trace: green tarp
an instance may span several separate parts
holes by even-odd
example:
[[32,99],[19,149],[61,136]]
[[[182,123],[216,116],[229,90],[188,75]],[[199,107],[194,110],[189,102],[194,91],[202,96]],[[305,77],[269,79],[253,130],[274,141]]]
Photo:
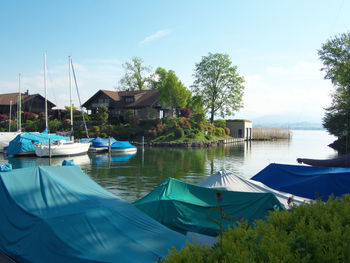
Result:
[[[136,207],[166,226],[181,233],[192,232],[213,236],[218,236],[219,222],[221,221],[222,226],[226,228],[231,225],[235,224],[238,220],[246,220],[250,223],[257,219],[264,219],[269,213],[275,209],[283,209],[282,205],[272,193],[255,193],[226,191],[202,187],[182,182],[172,178],[168,178],[147,195],[134,203]],[[225,215],[230,220],[221,220]]]

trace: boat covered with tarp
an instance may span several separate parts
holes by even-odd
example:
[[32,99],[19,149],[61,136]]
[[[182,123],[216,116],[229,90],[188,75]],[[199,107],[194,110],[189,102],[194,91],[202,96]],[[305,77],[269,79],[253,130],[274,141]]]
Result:
[[112,146],[112,144],[117,141],[112,137],[110,139],[108,138],[102,138],[99,137],[95,138],[90,141],[91,143],[91,147],[100,148],[108,148],[109,146],[109,142]]
[[278,191],[271,188],[267,186],[260,182],[244,178],[224,169],[223,169],[213,174],[197,184],[199,186],[232,191],[245,192],[266,193],[268,192],[273,193],[282,204],[288,209],[291,205],[299,205],[305,203],[309,203],[313,200],[306,198],[295,196],[291,194]]
[[322,167],[317,167],[298,165],[292,165],[272,163],[251,178],[253,180],[258,181],[276,190],[315,200],[319,198],[326,202],[332,194],[335,197],[339,197],[350,192],[350,168]]
[[240,220],[246,220],[250,223],[257,219],[264,219],[271,211],[283,209],[283,206],[272,193],[248,193],[228,191],[208,188],[186,183],[172,178],[167,178],[151,192],[144,197],[134,202],[135,206],[142,211],[168,227],[181,233],[192,232],[210,236],[217,236],[219,233],[219,221],[224,229],[235,224]]
[[137,147],[133,145],[128,141],[115,141],[111,146],[111,152],[113,152],[123,154],[129,154],[136,153],[137,151]]
[[350,168],[350,154],[346,154],[346,155],[336,158],[326,159],[318,159],[302,158],[298,158],[297,161],[298,163],[302,163],[307,165],[325,167],[337,167]]
[[36,146],[39,144],[49,144],[49,143],[51,139],[51,142],[62,140],[67,141],[71,138],[58,135],[51,133],[45,133],[29,132],[25,132],[18,135],[11,141],[10,140],[9,146],[7,150],[7,154],[10,156],[20,155],[35,154]]
[[185,245],[186,237],[167,228],[142,212],[129,203],[120,199],[97,184],[70,161],[64,161],[65,166],[50,166],[34,167],[11,170],[8,163],[0,174],[0,222],[0,251],[18,262],[155,262],[167,256],[169,250],[173,246],[178,249]]

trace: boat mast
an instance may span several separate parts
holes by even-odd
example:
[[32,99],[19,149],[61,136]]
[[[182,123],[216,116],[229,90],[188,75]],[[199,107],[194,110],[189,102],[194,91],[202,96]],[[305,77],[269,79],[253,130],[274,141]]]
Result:
[[19,97],[18,112],[18,131],[21,132],[21,74],[19,74]]
[[[69,81],[70,97],[70,111],[71,127],[71,131],[73,131],[73,116],[72,99],[72,91],[71,70],[71,58],[69,55]],[[72,135],[71,138],[72,141],[72,137],[73,137],[73,141],[74,139],[74,138]]]
[[46,69],[46,53],[44,53],[44,86],[45,102],[45,131],[46,129],[48,133],[48,118],[47,101],[47,86]]
[[10,104],[9,115],[9,133],[11,130],[11,117],[12,111],[11,113],[12,109],[12,100],[10,100]]

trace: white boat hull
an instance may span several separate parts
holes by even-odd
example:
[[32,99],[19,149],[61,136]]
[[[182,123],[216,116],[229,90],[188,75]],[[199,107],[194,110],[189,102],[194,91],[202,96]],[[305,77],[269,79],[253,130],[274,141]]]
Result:
[[124,154],[133,154],[137,152],[137,148],[111,148],[111,152],[115,153]]
[[2,152],[4,151],[4,147],[8,146],[10,141],[14,139],[19,133],[20,135],[20,132],[0,132],[0,152]]
[[36,156],[41,157],[46,157],[65,156],[69,156],[85,154],[87,153],[90,146],[90,143],[84,143],[68,141],[61,141],[57,144],[45,145],[41,145],[37,146],[35,152]]

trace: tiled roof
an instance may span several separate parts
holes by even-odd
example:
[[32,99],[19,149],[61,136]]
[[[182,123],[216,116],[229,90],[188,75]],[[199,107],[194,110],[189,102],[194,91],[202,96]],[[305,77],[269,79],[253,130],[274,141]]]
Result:
[[[93,101],[96,96],[101,93],[105,94],[113,100],[113,104],[112,105],[116,108],[141,108],[151,106],[158,102],[158,90],[151,90],[123,91],[116,91],[100,90],[95,94],[86,102],[82,106],[86,106]],[[131,103],[125,103],[123,97],[134,97],[135,101]]]
[[[17,100],[18,100],[19,93],[11,93],[7,94],[0,94],[0,105],[10,105],[10,101],[12,101],[12,105],[13,105],[17,104]],[[22,101],[29,96],[25,94],[21,94],[21,97]]]
[[[10,105],[10,101],[12,101],[12,105],[16,105],[17,103],[19,93],[9,93],[7,94],[0,94],[0,105],[7,106],[5,105]],[[22,103],[26,103],[25,102],[34,98],[37,96],[43,97],[39,94],[37,94],[27,95],[26,93],[22,93],[21,95],[21,99]],[[56,106],[56,105],[48,100],[47,101],[50,106],[51,103],[52,107]]]

